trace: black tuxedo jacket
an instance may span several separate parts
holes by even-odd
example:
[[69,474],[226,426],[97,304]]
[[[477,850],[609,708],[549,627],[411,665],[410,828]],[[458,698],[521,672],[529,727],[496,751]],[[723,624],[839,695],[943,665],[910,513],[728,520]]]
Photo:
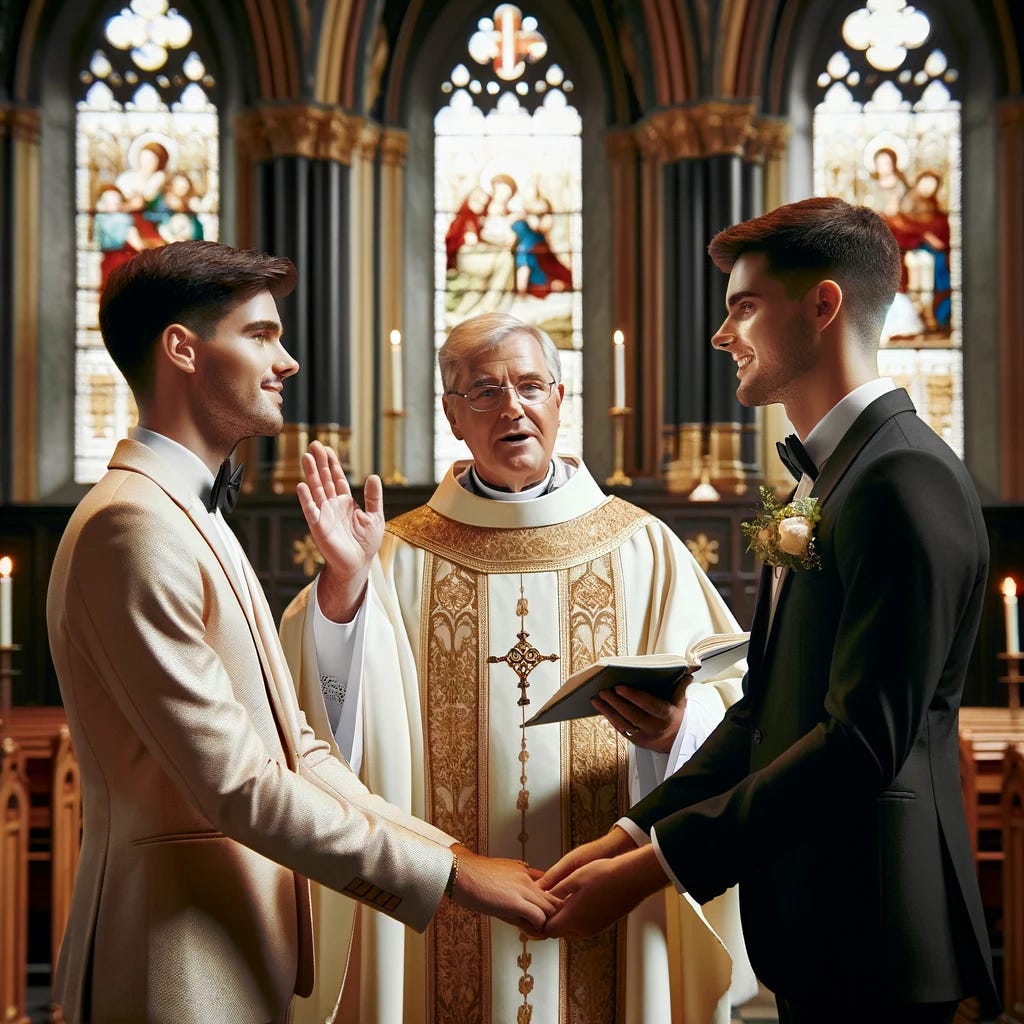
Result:
[[771,569],[763,570],[752,629],[745,694],[689,763],[628,813],[643,830],[655,829],[658,845],[682,885],[701,903],[739,882],[745,938],[755,971],[768,988],[787,998],[863,1004],[946,1001],[972,994],[995,999],[987,937],[963,808],[958,763],[958,709],[981,612],[988,565],[987,537],[975,489],[960,460],[917,416],[905,390],[882,395],[861,414],[825,465],[811,493],[823,502],[815,535],[822,568],[786,572],[770,631]]

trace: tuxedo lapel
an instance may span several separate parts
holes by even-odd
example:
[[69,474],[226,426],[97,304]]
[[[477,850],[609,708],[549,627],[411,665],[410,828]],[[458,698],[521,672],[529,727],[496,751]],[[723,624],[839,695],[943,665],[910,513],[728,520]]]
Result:
[[[836,449],[824,464],[808,496],[818,499],[823,508],[836,486],[868,442],[886,422],[899,413],[916,411],[905,389],[897,389],[880,396],[860,414],[842,438]],[[755,623],[759,615],[763,617],[766,635],[763,645],[759,644],[756,649],[763,650],[765,661],[782,611],[782,606],[791,581],[792,571],[784,568],[778,584],[778,592],[773,615],[771,611],[771,570],[766,566],[759,587]],[[757,639],[752,629],[751,650]],[[766,603],[761,599],[765,590],[769,595]]]
[[881,396],[869,405],[857,418],[841,440],[834,453],[828,458],[812,488],[811,496],[819,498],[823,506],[831,493],[869,440],[886,422],[899,413],[916,411],[905,389],[897,389]]
[[748,646],[748,668],[756,670],[762,660],[768,636],[768,629],[771,607],[772,568],[765,564],[761,569],[752,622],[750,642]]

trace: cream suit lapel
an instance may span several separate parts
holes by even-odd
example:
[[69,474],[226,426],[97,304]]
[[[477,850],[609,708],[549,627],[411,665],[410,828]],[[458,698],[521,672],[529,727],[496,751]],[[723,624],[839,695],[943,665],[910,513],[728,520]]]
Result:
[[286,666],[270,611],[258,581],[243,552],[240,559],[243,574],[240,578],[233,558],[212,520],[211,514],[196,494],[178,480],[166,461],[146,446],[133,440],[122,440],[117,447],[109,468],[141,473],[152,480],[183,510],[214,553],[224,572],[226,582],[246,619],[261,663],[265,684],[289,767],[295,768],[297,763],[295,732],[297,721],[293,699],[290,703],[283,695],[292,693]]

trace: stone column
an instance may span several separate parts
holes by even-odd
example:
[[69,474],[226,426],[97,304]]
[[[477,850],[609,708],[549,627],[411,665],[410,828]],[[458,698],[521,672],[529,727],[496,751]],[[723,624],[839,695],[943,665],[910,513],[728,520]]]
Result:
[[[664,377],[664,350],[657,304],[659,294],[651,286],[659,279],[655,271],[657,246],[651,235],[651,221],[646,215],[647,207],[640,200],[646,164],[641,164],[638,140],[629,129],[608,132],[606,139],[609,168],[612,223],[613,283],[612,319],[613,329],[622,329],[626,339],[626,403],[633,411],[625,420],[625,474],[634,478],[660,476],[662,468],[663,396],[658,384]],[[598,339],[598,344],[607,344],[609,339]]]
[[377,293],[379,281],[376,266],[376,230],[378,209],[377,164],[382,133],[377,125],[365,122],[353,155],[350,200],[350,220],[352,227],[350,281],[351,308],[349,320],[350,343],[351,417],[350,464],[353,478],[360,481],[379,468],[380,404],[377,383],[379,379]]
[[0,478],[0,504],[6,501],[31,501],[37,497],[38,486],[36,460],[39,446],[38,375],[39,159],[41,117],[37,108],[0,103],[0,284]]
[[284,392],[285,426],[277,441],[271,473],[272,489],[279,494],[290,491],[300,478],[299,460],[313,436],[338,450],[343,462],[347,466],[351,411],[350,348],[350,199],[352,155],[362,128],[362,120],[337,108],[305,104],[268,105],[239,117],[236,142],[256,168],[253,204],[257,228],[254,244],[262,250],[293,259],[298,269],[298,287],[279,304],[288,348],[301,365],[298,377]]
[[667,472],[669,489],[687,491],[697,483],[705,465],[716,488],[723,493],[743,493],[759,472],[755,449],[755,414],[736,402],[733,366],[725,357],[715,357],[709,341],[723,318],[727,278],[714,268],[706,254],[707,243],[718,230],[760,212],[763,183],[759,165],[748,156],[747,144],[754,131],[754,104],[715,100],[656,113],[639,130],[642,148],[661,163],[662,268],[664,343],[664,419],[666,430],[675,433],[675,452]]
[[997,109],[998,127],[999,292],[1000,300],[1000,430],[1000,497],[1005,502],[1024,502],[1024,403],[1021,399],[1021,389],[1024,378],[1024,289],[1020,286],[1024,276],[1024,197],[1021,192],[1020,176],[1024,163],[1024,100],[1017,98],[1001,102]]
[[[790,125],[779,118],[759,117],[755,123],[755,133],[747,147],[753,158],[763,160],[765,212],[774,209],[786,202],[785,185]],[[777,455],[776,442],[792,432],[793,428],[780,403],[758,408],[758,440],[757,449],[764,482],[780,494],[792,489],[793,480]]]

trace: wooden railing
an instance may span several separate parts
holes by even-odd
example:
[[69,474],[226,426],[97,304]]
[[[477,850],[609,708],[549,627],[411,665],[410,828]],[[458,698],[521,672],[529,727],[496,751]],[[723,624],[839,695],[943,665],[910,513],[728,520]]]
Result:
[[1001,804],[1003,839],[1003,884],[1002,888],[1004,933],[1004,984],[1003,989],[1004,1011],[999,1024],[1024,1024],[1024,744],[1017,743],[1008,747],[1005,755]]

